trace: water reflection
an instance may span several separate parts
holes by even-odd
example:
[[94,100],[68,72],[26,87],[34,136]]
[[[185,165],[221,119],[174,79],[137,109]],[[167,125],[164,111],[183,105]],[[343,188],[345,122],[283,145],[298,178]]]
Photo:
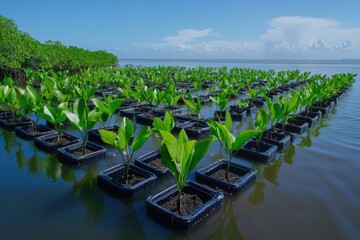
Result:
[[97,187],[97,174],[99,170],[97,166],[93,166],[86,169],[86,172],[83,178],[79,181],[75,181],[72,189],[71,194],[73,197],[82,201],[86,209],[87,219],[95,221],[95,222],[101,219],[105,206],[105,202],[103,198],[103,194],[101,190]]
[[205,238],[203,238],[207,240],[218,239],[236,239],[240,240],[244,238],[238,228],[237,224],[237,220],[238,216],[235,215],[233,209],[232,203],[234,200],[230,197],[226,197],[224,200],[224,205],[223,207],[220,215],[212,227],[213,231],[213,233]]
[[271,163],[267,164],[258,164],[252,167],[257,169],[258,173],[258,177],[254,185],[253,190],[250,194],[248,198],[248,202],[254,205],[260,204],[264,201],[265,197],[264,190],[266,186],[266,180],[271,183],[277,186],[279,185],[279,181],[278,177],[283,163],[284,162],[290,165],[294,164],[293,163],[293,159],[295,155],[295,146],[292,144],[290,144],[286,151],[282,154],[278,154],[277,158],[272,161]]
[[[124,203],[124,208],[122,209],[126,212],[121,214],[122,215],[121,220],[119,224],[117,229],[118,231],[118,239],[123,239],[126,235],[126,238],[131,239],[147,239],[147,236],[143,227],[143,223],[142,222],[139,218],[134,206],[133,205],[133,199],[125,199],[121,201]],[[154,233],[155,235],[156,237],[156,233]],[[136,226],[136,228],[133,227]]]
[[17,141],[17,139],[16,135],[12,132],[9,131],[2,128],[0,128],[1,130],[1,135],[4,141],[3,140],[5,147],[5,152],[9,154],[12,153],[14,145],[20,147],[20,145]]

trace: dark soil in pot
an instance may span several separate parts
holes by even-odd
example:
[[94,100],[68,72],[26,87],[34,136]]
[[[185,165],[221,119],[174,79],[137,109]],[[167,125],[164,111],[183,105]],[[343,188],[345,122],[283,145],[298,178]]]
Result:
[[228,179],[226,179],[226,170],[224,169],[219,169],[219,170],[215,172],[210,175],[211,176],[219,180],[226,182],[234,183],[240,179],[240,176],[231,172],[228,173]]
[[180,198],[181,204],[181,212],[179,212],[178,199],[179,195],[173,196],[169,198],[166,202],[162,203],[162,207],[171,211],[181,216],[186,215],[192,212],[204,203],[203,202],[196,194],[182,193]]

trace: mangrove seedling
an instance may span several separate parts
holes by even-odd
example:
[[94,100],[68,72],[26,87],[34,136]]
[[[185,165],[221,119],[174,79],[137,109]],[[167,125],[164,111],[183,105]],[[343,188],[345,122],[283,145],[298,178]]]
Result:
[[135,137],[130,148],[131,139],[133,138],[135,130],[131,120],[126,117],[124,117],[120,125],[117,133],[103,129],[99,130],[102,140],[106,143],[116,147],[119,152],[120,153],[125,170],[124,179],[125,177],[125,185],[129,185],[129,175],[130,165],[132,160],[133,154],[141,148],[145,143],[151,135],[151,131],[149,126],[143,127]]
[[225,120],[224,124],[217,121],[212,120],[208,120],[207,124],[210,128],[210,135],[218,140],[225,152],[227,161],[226,178],[227,182],[229,182],[229,170],[230,164],[233,158],[240,149],[252,138],[257,135],[262,131],[258,130],[246,130],[241,132],[235,137],[232,132],[232,120],[229,111],[226,111]]
[[175,179],[178,191],[178,196],[177,205],[180,215],[183,215],[184,212],[182,208],[181,199],[183,195],[183,190],[187,179],[189,174],[197,165],[208,150],[213,140],[211,139],[205,139],[200,141],[194,140],[189,140],[186,132],[182,129],[179,134],[178,139],[168,131],[159,130],[162,140],[162,144],[160,150],[162,162],[164,166],[170,170]]

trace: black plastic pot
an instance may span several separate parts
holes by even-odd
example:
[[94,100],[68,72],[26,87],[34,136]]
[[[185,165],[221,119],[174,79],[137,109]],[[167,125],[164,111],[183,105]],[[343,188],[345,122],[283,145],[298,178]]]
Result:
[[43,135],[55,133],[55,130],[48,127],[44,125],[38,125],[37,127],[37,131],[35,132],[31,132],[32,128],[32,126],[31,125],[27,125],[25,126],[19,126],[15,128],[15,131],[16,135],[22,138],[27,139],[32,139]]
[[124,108],[119,110],[119,112],[120,116],[125,117],[132,118],[137,114],[143,113],[142,112],[141,110],[134,107],[130,107],[128,108]]
[[97,176],[99,186],[110,193],[116,196],[125,197],[129,197],[134,195],[142,191],[150,186],[156,178],[156,175],[137,166],[131,164],[130,167],[129,174],[135,174],[145,178],[145,179],[138,182],[132,185],[124,185],[120,180],[124,174],[125,170],[124,165],[120,164],[99,172]]
[[316,125],[320,119],[319,116],[319,114],[315,112],[309,112],[306,114],[307,113],[303,113],[299,115],[294,119],[296,119],[307,122],[308,123],[308,127],[310,128]]
[[262,141],[261,141],[259,146],[261,150],[256,150],[257,146],[257,142],[253,140],[245,144],[237,153],[238,156],[240,156],[259,161],[269,161],[273,159],[275,155],[277,150],[277,146],[266,143]]
[[58,137],[57,133],[48,134],[34,138],[34,142],[37,147],[45,151],[49,152],[53,152],[60,148],[77,143],[81,141],[80,138],[74,136],[66,132],[62,132],[60,136],[63,138],[67,139],[68,141],[58,144],[53,144],[52,141]]
[[153,119],[156,117],[163,119],[164,117],[164,113],[156,112],[148,112],[146,113],[142,113],[135,116],[135,118],[136,122],[140,124],[147,125],[151,126],[153,122]]
[[286,149],[289,145],[291,141],[291,136],[287,134],[274,131],[271,130],[263,133],[262,141],[263,141],[266,143],[277,146],[277,151],[281,151],[280,152]]
[[146,170],[155,174],[159,177],[162,176],[171,174],[169,170],[165,167],[159,168],[157,168],[149,164],[152,161],[156,159],[161,159],[161,157],[160,150],[156,150],[150,152],[135,159],[134,164],[135,162],[135,165],[140,167]]
[[200,138],[208,135],[210,131],[210,127],[204,122],[200,122],[198,128],[197,126],[197,122],[195,121],[190,121],[183,124],[181,124],[175,125],[174,130],[174,131],[179,132],[183,129],[185,130],[186,134],[190,137],[196,138]]
[[285,125],[283,129],[283,127],[281,123],[277,123],[275,126],[277,129],[297,134],[301,134],[307,131],[308,127],[308,123],[307,122],[295,119],[291,119],[288,124]]
[[32,124],[32,120],[24,117],[22,116],[16,116],[15,118],[15,122],[14,122],[12,117],[8,118],[4,118],[0,119],[0,126],[8,130],[12,130],[16,127],[20,126],[24,126]]
[[195,176],[196,181],[204,184],[216,189],[220,189],[227,193],[236,193],[242,191],[255,182],[257,175],[257,171],[254,169],[232,162],[229,163],[229,172],[236,174],[240,177],[236,182],[232,183],[220,180],[210,175],[222,169],[226,171],[228,165],[228,161],[224,160],[219,160],[203,168],[196,171]]
[[[233,121],[239,121],[243,120],[246,116],[247,113],[246,110],[240,110],[240,108],[230,108],[229,112],[231,117]],[[225,118],[226,112],[227,111],[215,111],[214,114],[214,118],[217,118],[219,115],[221,118]]]
[[12,115],[11,111],[7,110],[0,110],[0,117],[1,119],[5,118],[9,118],[13,116]]
[[89,137],[89,140],[98,142],[100,143],[104,143],[101,138],[101,136],[99,132],[99,130],[103,129],[104,130],[112,131],[116,133],[118,132],[119,126],[114,125],[110,125],[112,126],[108,126],[103,128],[90,129],[88,137]]
[[324,106],[313,106],[309,109],[312,111],[321,111],[322,115],[323,116],[327,115],[329,113],[330,109],[330,105],[326,105]]
[[159,223],[166,227],[176,229],[188,229],[193,227],[197,225],[202,221],[203,221],[214,211],[221,206],[222,199],[224,198],[224,195],[220,192],[206,186],[197,183],[192,181],[188,181],[185,186],[183,190],[184,193],[192,194],[196,194],[202,200],[203,204],[190,214],[184,215],[182,216],[162,207],[162,204],[168,201],[171,197],[175,197],[178,193],[177,186],[175,185],[153,196],[148,197],[146,203],[147,211],[147,215],[154,220]]
[[87,142],[86,147],[86,149],[91,150],[92,152],[88,154],[78,156],[74,154],[75,152],[79,151],[82,147],[83,142],[80,142],[60,148],[56,151],[58,159],[62,162],[66,164],[79,166],[80,165],[84,165],[105,157],[107,149],[101,146],[91,142]]

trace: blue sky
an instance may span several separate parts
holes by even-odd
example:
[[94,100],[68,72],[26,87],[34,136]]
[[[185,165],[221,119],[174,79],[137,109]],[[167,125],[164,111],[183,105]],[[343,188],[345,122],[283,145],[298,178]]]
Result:
[[200,58],[273,59],[327,59],[360,58],[360,0],[322,0],[318,1],[272,0],[161,0],[86,0],[0,0],[0,15],[14,20],[20,30],[26,32],[42,42],[49,40],[58,40],[67,45],[73,45],[92,50],[102,49],[115,54],[121,58]]

